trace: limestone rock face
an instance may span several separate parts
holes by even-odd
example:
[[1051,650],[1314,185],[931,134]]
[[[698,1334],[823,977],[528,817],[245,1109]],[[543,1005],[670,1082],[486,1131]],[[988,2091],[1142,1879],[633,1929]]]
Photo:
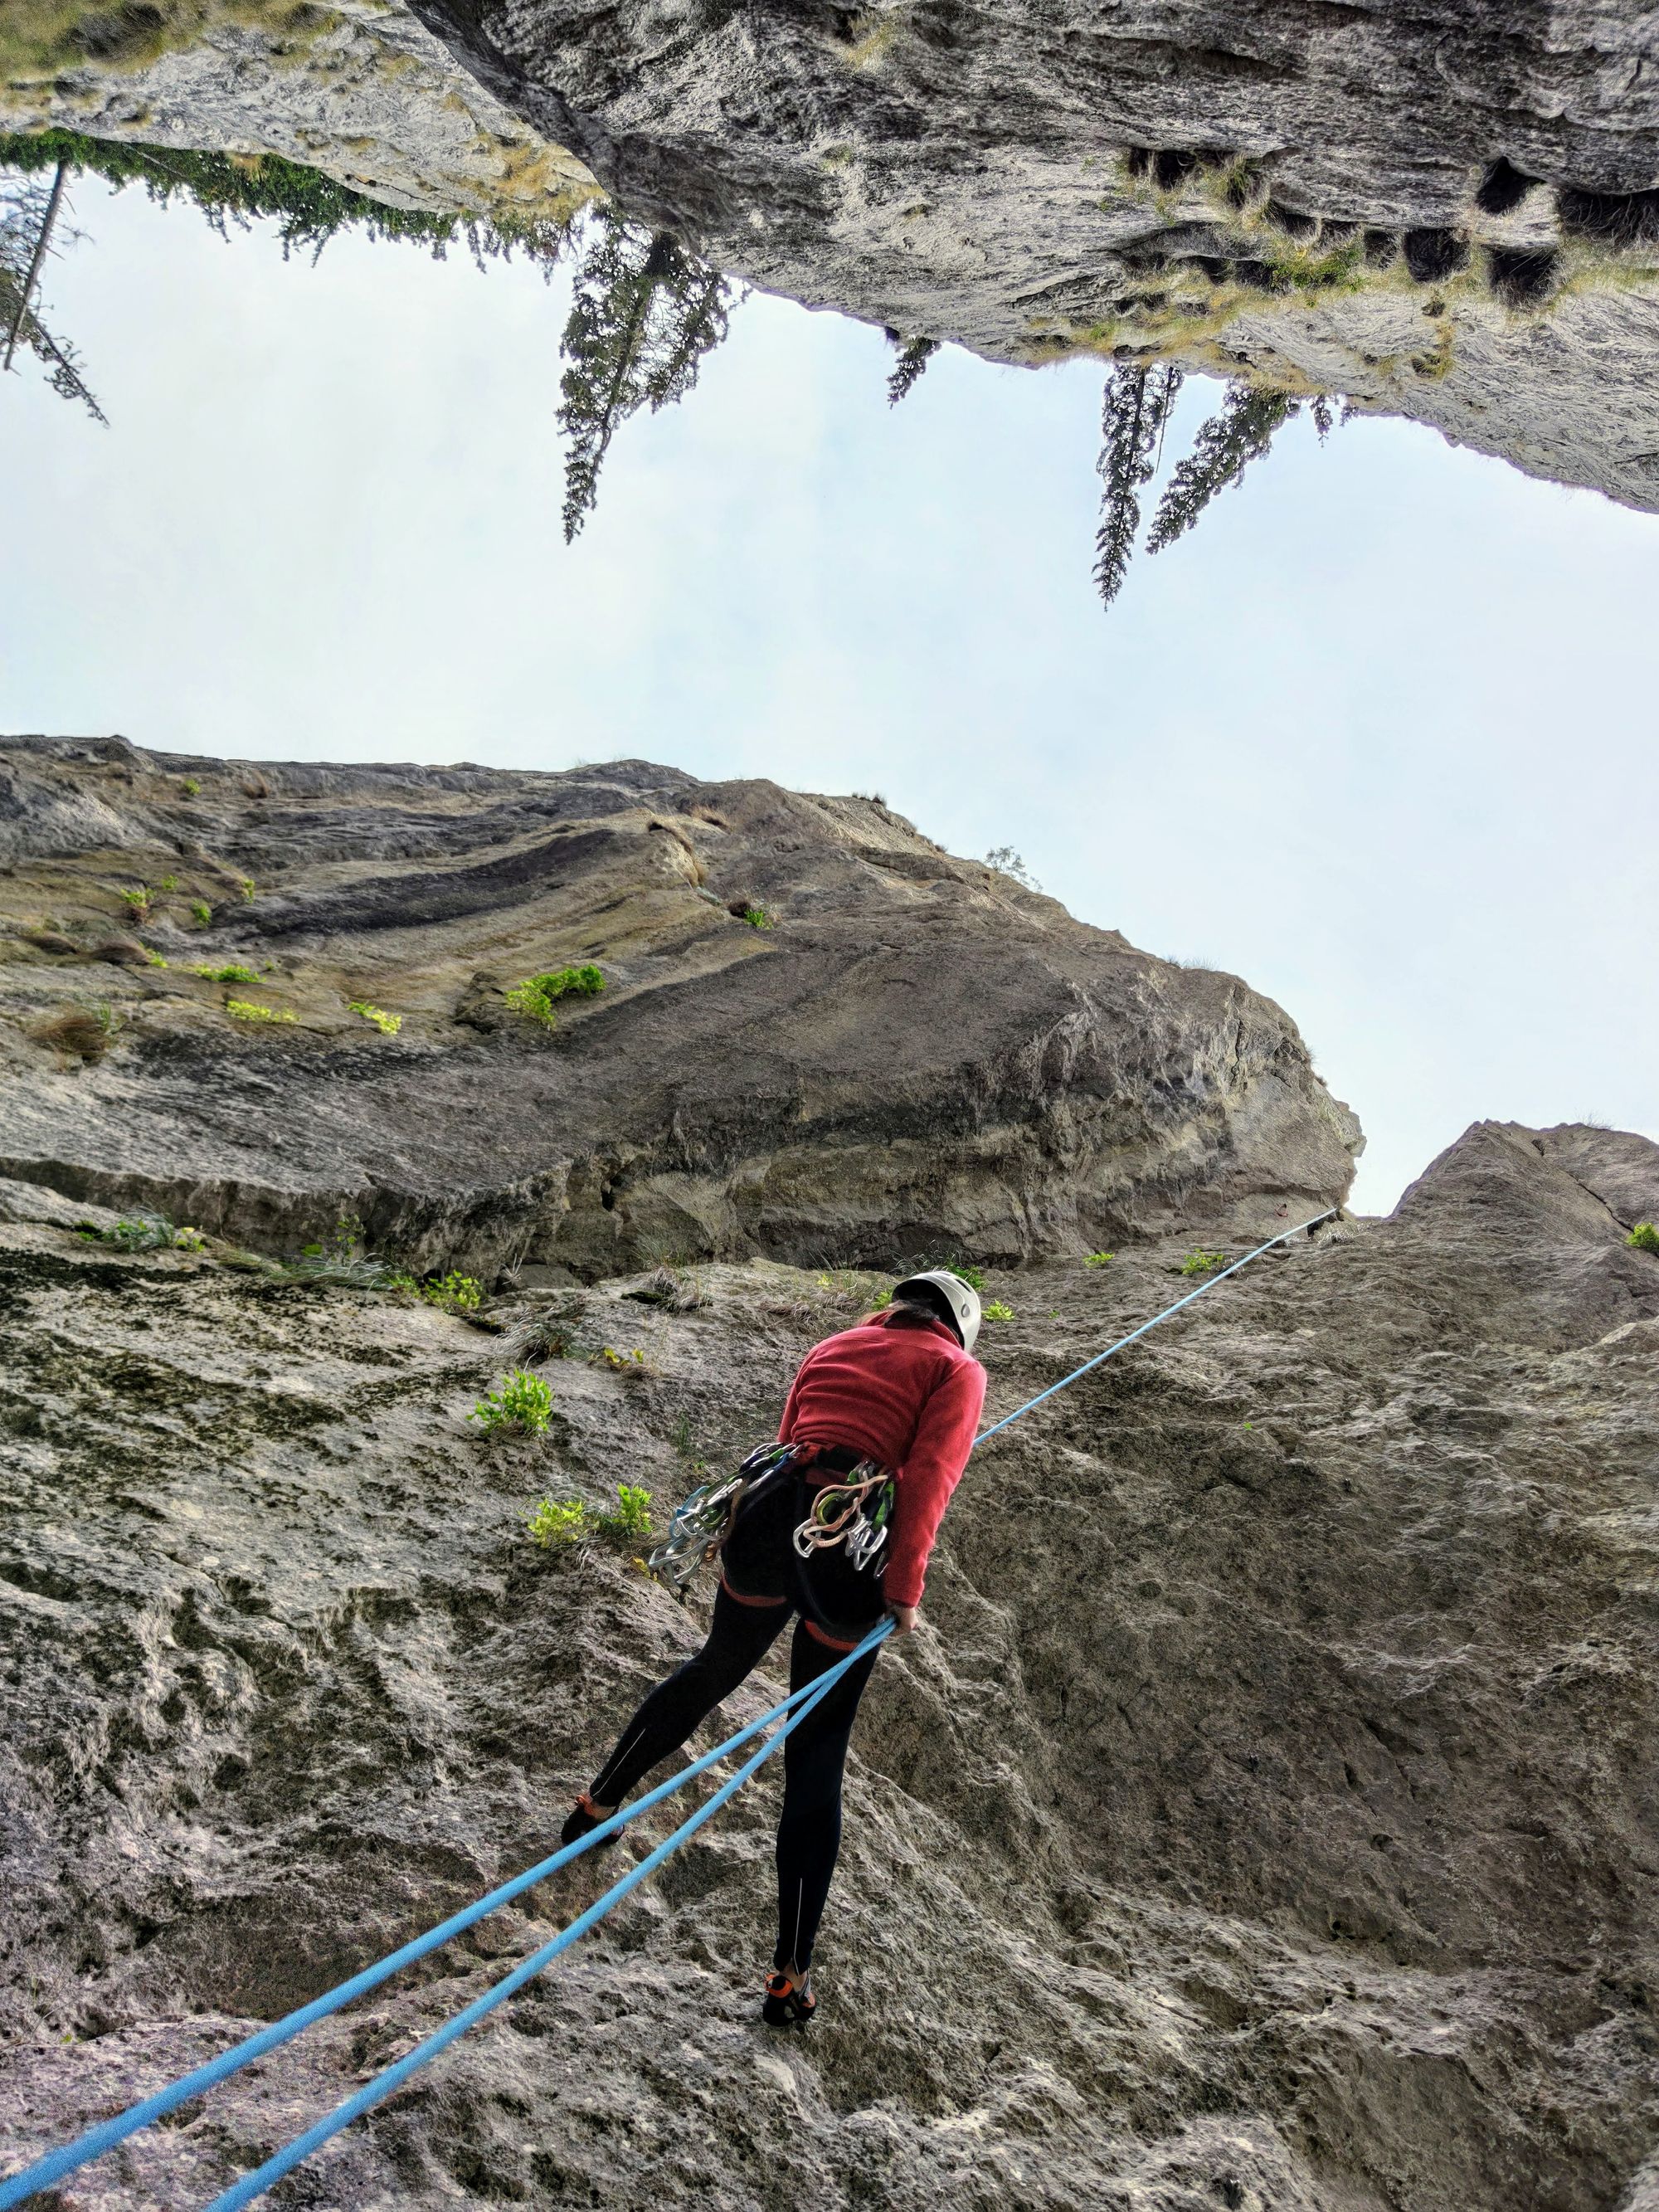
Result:
[[[117,741],[13,743],[0,752],[0,902],[14,930],[0,945],[0,1171],[83,1199],[158,1206],[176,1219],[281,1251],[356,1215],[374,1246],[416,1267],[563,1267],[587,1278],[657,1258],[761,1254],[808,1264],[891,1263],[957,1251],[1005,1260],[1106,1244],[1135,1229],[1254,1203],[1261,1218],[1336,1203],[1349,1187],[1358,1127],[1319,1080],[1290,1018],[1234,977],[1155,960],[985,865],[953,860],[875,800],[796,796],[765,782],[713,785],[637,762],[556,775],[218,763],[149,754]],[[605,977],[602,995],[560,1000],[552,1031],[509,1009],[505,992],[535,973],[592,963]],[[77,1054],[52,1025],[76,1007],[110,1022],[108,1049]],[[387,1036],[356,1005],[401,1020]]]
[[1030,0],[969,10],[952,0],[618,9],[597,18],[580,0],[415,0],[459,61],[543,134],[573,149],[631,211],[700,236],[711,258],[774,290],[1005,361],[1042,362],[1080,349],[1252,374],[1280,388],[1341,392],[1360,409],[1411,416],[1526,469],[1650,507],[1659,502],[1659,382],[1652,336],[1659,252],[1659,63],[1651,12],[1573,0],[1540,10],[1456,0],[1410,9],[1331,7],[1326,0],[1157,0],[1133,9]]
[[[1648,2201],[1659,2100],[1654,1990],[1659,1260],[1624,1241],[1659,1193],[1659,1146],[1614,1133],[1482,1124],[1442,1156],[1387,1223],[1343,1224],[1256,1265],[987,1445],[952,1504],[917,1638],[882,1656],[854,1741],[846,1850],[820,1951],[821,2018],[804,2040],[760,2027],[776,1781],[759,1779],[580,1948],[287,2185],[292,2200],[346,2211],[509,2201],[540,2207],[967,2206],[985,2212],[1632,2212]],[[537,1553],[520,1517],[542,1492],[599,1503],[631,1480],[664,1502],[766,1432],[805,1346],[858,1316],[877,1279],[748,1259],[684,1272],[683,1311],[638,1302],[648,1277],[498,1297],[472,1325],[404,1296],[239,1273],[207,1254],[120,1252],[76,1235],[54,1191],[21,1182],[0,1188],[0,2167],[17,2163],[322,1990],[548,1849],[563,1810],[645,1686],[696,1641],[706,1592],[684,1609],[610,1550]],[[178,2212],[200,2204],[508,1970],[668,1826],[659,1812],[603,1864],[579,1868],[64,2188],[77,2212]],[[1106,1268],[1056,1257],[989,1276],[1014,1316],[985,1330],[992,1415],[1009,1410],[1183,1290],[1184,1234],[1138,1237]],[[488,1444],[463,1416],[510,1361],[529,1361],[556,1392],[546,1438]],[[1207,1221],[1204,1243],[1235,1255],[1261,1226],[1254,1204]],[[731,1726],[778,1694],[757,1679],[726,1708]],[[647,1353],[629,1380],[605,1364],[605,1348]]]

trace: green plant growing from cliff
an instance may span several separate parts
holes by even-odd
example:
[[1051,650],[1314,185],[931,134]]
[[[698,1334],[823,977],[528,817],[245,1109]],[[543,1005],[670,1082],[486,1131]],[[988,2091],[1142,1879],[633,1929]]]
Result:
[[1115,1255],[1113,1252],[1097,1251],[1085,1255],[1084,1264],[1090,1268],[1100,1268],[1108,1266],[1115,1260]]
[[987,1303],[983,1309],[983,1317],[987,1322],[1000,1322],[1011,1321],[1016,1317],[1014,1309],[1006,1302],[994,1299]]
[[126,904],[134,921],[140,923],[148,918],[151,907],[151,894],[148,886],[141,884],[136,888],[119,889],[118,895]]
[[199,1230],[189,1224],[176,1226],[166,1215],[151,1212],[137,1212],[102,1229],[83,1224],[76,1232],[86,1240],[129,1253],[167,1249],[198,1254],[206,1249],[206,1239]]
[[166,957],[151,947],[143,945],[143,949],[148,963],[153,968],[165,969],[168,968],[169,963]]
[[485,1394],[467,1418],[478,1423],[487,1435],[536,1437],[545,1433],[550,1425],[554,1397],[549,1384],[526,1370],[514,1368],[504,1376],[497,1390]]
[[621,1352],[606,1344],[590,1356],[590,1364],[622,1376],[629,1380],[641,1380],[651,1375],[653,1371],[642,1349],[635,1348],[627,1352]]
[[199,794],[202,787],[199,779],[190,775],[182,780],[180,788],[183,796],[192,799]]
[[403,1016],[389,1013],[366,1001],[350,1001],[348,1009],[377,1028],[384,1035],[396,1036],[403,1026]]
[[771,930],[775,926],[775,918],[764,907],[750,904],[744,908],[741,918],[750,927],[761,931]]
[[581,1500],[557,1501],[545,1495],[526,1519],[525,1527],[531,1542],[542,1549],[555,1549],[576,1545],[589,1533],[589,1508]]
[[225,1012],[233,1018],[252,1024],[292,1024],[295,1018],[291,1011],[276,1010],[248,1000],[233,998],[225,1002]]
[[643,407],[656,411],[684,397],[695,385],[703,358],[726,334],[732,295],[723,277],[665,233],[650,234],[607,207],[594,219],[585,245],[563,342],[565,361],[558,422],[568,441],[562,526],[567,544],[573,541],[594,508],[600,468],[617,428]]
[[605,988],[605,979],[599,967],[590,964],[580,967],[568,967],[526,978],[507,989],[504,994],[505,1004],[512,1011],[550,1030],[556,1027],[556,1002],[568,996],[593,996]]
[[210,925],[212,919],[212,909],[205,900],[197,899],[191,902],[189,911],[199,927],[205,928]]
[[1225,1252],[1209,1252],[1200,1249],[1188,1254],[1181,1264],[1179,1273],[1183,1276],[1190,1277],[1210,1273],[1225,1265]]
[[1638,1222],[1633,1228],[1625,1241],[1629,1247],[1645,1251],[1659,1252],[1659,1227],[1650,1222]]
[[101,1059],[114,1042],[124,1025],[121,1016],[106,1001],[92,1006],[72,1005],[32,1024],[27,1033],[33,1040],[53,1048],[64,1056],[91,1063]]
[[482,1280],[452,1270],[442,1277],[422,1285],[418,1292],[423,1300],[441,1309],[461,1315],[475,1313],[480,1310],[483,1288]]
[[221,983],[255,983],[260,979],[258,969],[243,963],[227,963],[217,965],[208,963],[192,965],[191,972],[199,977]]
[[241,877],[237,879],[241,896],[246,902],[252,902],[256,896],[256,885],[253,878],[250,877]]
[[641,1486],[621,1484],[617,1486],[617,1506],[614,1510],[597,1517],[597,1524],[603,1534],[628,1547],[649,1537],[653,1531],[650,1511],[651,1492]]

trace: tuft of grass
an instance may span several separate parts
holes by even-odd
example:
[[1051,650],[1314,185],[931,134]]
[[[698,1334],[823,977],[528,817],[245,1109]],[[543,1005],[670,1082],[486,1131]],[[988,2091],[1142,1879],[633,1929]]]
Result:
[[1013,1307],[1000,1300],[991,1300],[983,1306],[983,1318],[988,1322],[1008,1322],[1016,1317]]
[[1211,1252],[1199,1249],[1188,1254],[1181,1265],[1179,1271],[1182,1276],[1194,1276],[1209,1273],[1225,1265],[1225,1253],[1221,1251]]
[[985,1276],[982,1269],[967,1263],[949,1263],[949,1271],[977,1292],[982,1292],[985,1287]]
[[481,1304],[483,1287],[481,1280],[453,1270],[442,1277],[419,1285],[419,1295],[427,1302],[443,1310],[459,1314],[477,1312]]
[[545,1433],[550,1421],[554,1395],[547,1383],[526,1370],[514,1368],[504,1376],[496,1392],[486,1393],[467,1418],[477,1421],[487,1435],[538,1436]]
[[254,983],[259,980],[258,971],[251,966],[239,963],[228,963],[221,964],[195,964],[190,971],[199,977],[222,983]]
[[254,1024],[293,1024],[295,1018],[294,1013],[286,1010],[276,1011],[248,1000],[232,998],[226,1001],[224,1011],[234,1018]]
[[1659,1227],[1650,1222],[1640,1222],[1635,1225],[1625,1241],[1628,1246],[1636,1249],[1659,1252]]
[[168,968],[169,963],[166,957],[151,947],[144,946],[143,949],[149,964],[152,967],[164,969]]
[[744,908],[741,918],[748,926],[757,930],[771,930],[775,925],[775,919],[764,907],[750,904]]
[[151,894],[148,886],[142,884],[135,888],[122,888],[118,894],[128,906],[134,921],[142,921],[149,916],[151,906]]
[[867,9],[854,16],[848,27],[848,40],[843,56],[850,66],[863,70],[872,66],[892,51],[899,34],[899,27],[895,12],[880,13]]
[[187,798],[193,798],[200,794],[201,786],[199,780],[192,776],[183,779],[181,786],[182,794]]
[[1085,1258],[1084,1264],[1087,1267],[1093,1268],[1103,1267],[1112,1262],[1115,1256],[1114,1253],[1102,1251],[1088,1254]]
[[121,1018],[106,1001],[94,1006],[72,1006],[33,1024],[27,1033],[32,1039],[84,1062],[97,1061],[109,1049],[122,1025]]
[[394,1036],[398,1034],[403,1024],[403,1016],[389,1013],[366,1001],[350,1001],[349,1010],[374,1025],[383,1035]]
[[175,893],[179,887],[178,876],[173,873],[169,873],[160,879],[156,887],[160,891],[168,894]]
[[200,1230],[187,1224],[176,1227],[164,1214],[141,1212],[100,1230],[83,1224],[76,1232],[85,1240],[127,1252],[170,1249],[198,1254],[206,1249],[206,1240]]
[[241,894],[246,902],[252,902],[256,896],[256,885],[253,878],[250,877],[241,877],[237,879]]
[[629,1544],[647,1539],[652,1532],[650,1509],[651,1493],[642,1486],[623,1484],[617,1486],[617,1507],[614,1511],[598,1517],[598,1525],[602,1533]]
[[191,902],[189,910],[192,917],[201,927],[206,927],[211,923],[212,911],[209,903],[201,898]]

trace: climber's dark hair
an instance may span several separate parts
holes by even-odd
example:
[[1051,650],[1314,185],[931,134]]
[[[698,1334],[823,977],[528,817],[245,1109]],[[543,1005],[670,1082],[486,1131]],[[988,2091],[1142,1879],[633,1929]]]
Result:
[[896,1293],[889,1305],[877,1310],[865,1316],[863,1325],[883,1320],[905,1327],[921,1327],[935,1321],[943,1322],[960,1342],[960,1332],[943,1293],[929,1285],[911,1285]]

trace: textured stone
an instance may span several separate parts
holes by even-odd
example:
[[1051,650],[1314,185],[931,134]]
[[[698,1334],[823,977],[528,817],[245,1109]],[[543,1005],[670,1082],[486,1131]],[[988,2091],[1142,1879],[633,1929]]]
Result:
[[[1659,1261],[1622,1241],[1659,1172],[1659,1146],[1614,1133],[1484,1124],[1442,1156],[1389,1223],[1345,1224],[1261,1263],[986,1447],[951,1508],[918,1638],[882,1658],[854,1741],[846,1854],[821,1948],[822,2018],[805,2040],[759,2027],[776,1781],[759,1780],[586,1943],[286,2187],[286,2202],[358,2209],[510,2200],[550,2206],[1030,2208],[1078,2212],[1634,2212],[1649,2201],[1659,2096],[1653,1953]],[[875,1279],[753,1261],[697,1270],[705,1303],[678,1316],[635,1301],[635,1279],[494,1304],[496,1340],[404,1297],[257,1278],[179,1252],[120,1257],[45,1220],[0,1227],[0,2154],[9,2164],[141,2094],[335,1980],[547,1849],[565,1802],[644,1685],[694,1641],[706,1592],[686,1611],[609,1552],[536,1553],[519,1522],[542,1489],[600,1502],[623,1478],[664,1499],[763,1433],[805,1346],[856,1315]],[[445,1954],[70,2184],[76,2212],[195,2207],[501,1974],[645,1845],[628,1839],[600,1872],[573,1869]],[[993,1413],[1011,1408],[1182,1289],[1181,1236],[1137,1239],[1105,1270],[1054,1259],[990,1277],[1016,1318],[986,1328]],[[462,1416],[508,1359],[531,1357],[556,1393],[544,1442],[488,1446]],[[651,1371],[631,1383],[590,1362],[605,1346],[646,1350]],[[1259,1226],[1251,1208],[1204,1233],[1231,1252]],[[733,1723],[776,1693],[759,1680],[731,1703]]]
[[[876,801],[796,796],[765,782],[713,785],[637,762],[554,775],[220,763],[144,753],[119,741],[40,741],[0,749],[0,908],[16,929],[0,952],[0,1174],[290,1249],[355,1212],[378,1247],[417,1266],[559,1265],[590,1276],[666,1255],[888,1261],[961,1249],[1000,1258],[1107,1243],[1131,1228],[1256,1200],[1264,1218],[1288,1198],[1310,1213],[1346,1193],[1360,1137],[1352,1115],[1328,1095],[1289,1018],[1234,977],[1155,960],[986,866],[952,859]],[[551,1035],[507,1010],[503,990],[528,974],[592,960],[608,978],[602,997],[562,1002]],[[56,1007],[106,1003],[126,1021],[106,1058],[85,1066],[30,1034]],[[142,927],[168,967],[118,969],[88,957],[138,886],[171,878]],[[233,997],[296,1017],[292,1025],[247,1025],[223,1011]],[[257,985],[197,979],[189,968],[234,962],[264,971]],[[384,1037],[349,1008],[357,1000],[403,1017],[401,1034]],[[33,941],[47,921],[87,950],[65,956]]]

